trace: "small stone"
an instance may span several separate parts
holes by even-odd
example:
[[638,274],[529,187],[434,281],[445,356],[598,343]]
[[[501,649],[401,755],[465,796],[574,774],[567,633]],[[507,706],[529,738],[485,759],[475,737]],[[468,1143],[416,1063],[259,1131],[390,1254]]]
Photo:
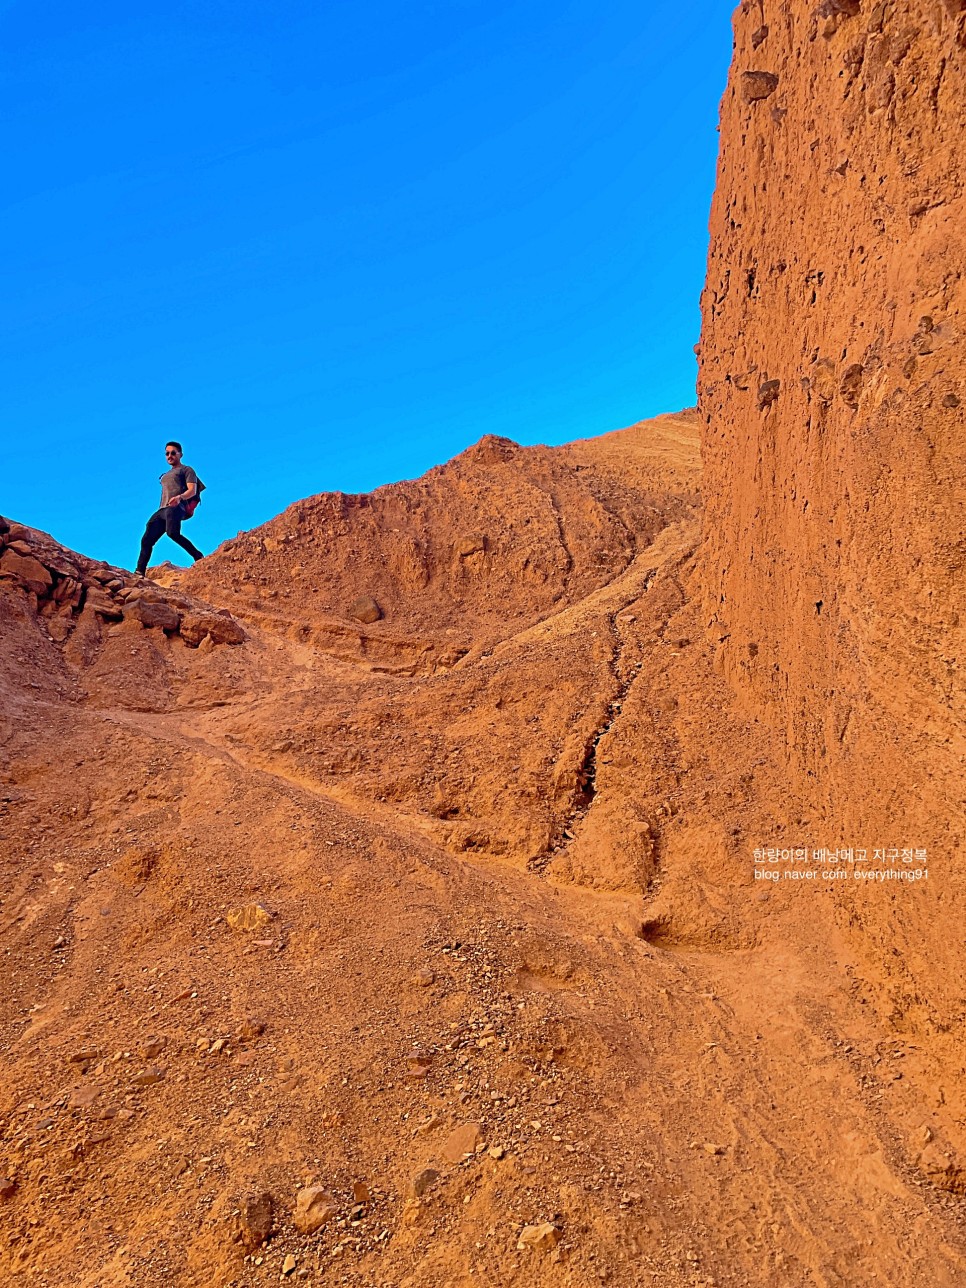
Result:
[[454,553],[461,558],[485,551],[485,536],[479,532],[467,534],[458,538],[454,544]]
[[318,1230],[337,1214],[337,1205],[331,1193],[322,1186],[307,1186],[298,1192],[293,1222],[301,1233],[310,1234]]
[[412,978],[413,985],[419,987],[428,987],[434,984],[436,977],[434,972],[430,969],[425,968],[418,971]]
[[229,910],[226,916],[226,920],[231,929],[237,931],[254,931],[261,930],[271,922],[271,914],[260,905],[252,903]]
[[953,392],[949,392],[942,398],[942,405],[947,408],[954,409],[960,405],[960,399],[958,395]]
[[86,1108],[91,1106],[97,1098],[99,1094],[99,1089],[95,1086],[82,1086],[74,1090],[70,1093],[69,1102],[72,1108]]
[[369,1187],[363,1182],[355,1181],[352,1188],[353,1194],[353,1198],[356,1204],[368,1204],[371,1200],[371,1193]]
[[373,623],[381,619],[383,615],[382,610],[373,598],[368,596],[360,596],[349,605],[348,615],[358,621],[368,624]]
[[524,1250],[529,1249],[547,1251],[552,1251],[560,1240],[563,1234],[558,1227],[550,1223],[526,1226],[521,1233],[517,1245],[517,1250]]
[[137,1087],[144,1087],[157,1084],[165,1078],[165,1071],[158,1067],[149,1067],[135,1075],[133,1081],[133,1085]]
[[769,72],[755,71],[742,72],[741,90],[744,101],[749,103],[767,98],[778,88],[779,77]]
[[241,1204],[239,1219],[239,1229],[241,1242],[250,1252],[261,1246],[267,1241],[272,1231],[274,1203],[270,1192],[263,1191],[246,1197]]
[[481,1124],[477,1122],[470,1122],[461,1125],[454,1129],[447,1137],[442,1146],[441,1152],[445,1161],[452,1164],[459,1163],[465,1156],[474,1154],[481,1137]]
[[88,1065],[96,1061],[99,1057],[99,1051],[95,1048],[82,1048],[68,1056],[68,1062],[84,1065]]
[[423,1052],[417,1052],[409,1057],[409,1062],[408,1078],[417,1080],[427,1078],[432,1062],[432,1057],[429,1053]]
[[780,391],[780,381],[776,379],[764,382],[758,389],[758,410],[764,410],[769,407],[778,399]]
[[266,1029],[266,1025],[264,1021],[254,1017],[247,1017],[242,1026],[239,1033],[239,1039],[244,1042],[253,1040],[263,1035]]
[[489,1157],[499,1161],[505,1157],[505,1150],[500,1146],[491,1146],[487,1152]]
[[296,1258],[291,1254],[287,1254],[283,1262],[281,1272],[282,1276],[286,1276],[290,1275],[295,1271],[297,1264]]
[[0,1201],[5,1201],[11,1198],[17,1189],[17,1183],[15,1179],[5,1176],[0,1176]]
[[161,1036],[153,1036],[148,1038],[140,1048],[139,1053],[144,1060],[151,1060],[160,1055],[167,1043],[167,1039]]
[[411,1197],[420,1198],[438,1183],[441,1174],[433,1168],[424,1168],[413,1176],[410,1185]]

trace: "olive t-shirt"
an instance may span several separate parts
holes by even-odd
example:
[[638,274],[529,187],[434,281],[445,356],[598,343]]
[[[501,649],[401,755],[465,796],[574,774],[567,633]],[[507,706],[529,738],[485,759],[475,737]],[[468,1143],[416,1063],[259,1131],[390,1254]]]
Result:
[[165,508],[173,497],[182,495],[192,483],[195,487],[195,497],[199,491],[199,481],[196,473],[193,468],[183,463],[172,468],[160,476],[162,490],[161,499],[161,508]]

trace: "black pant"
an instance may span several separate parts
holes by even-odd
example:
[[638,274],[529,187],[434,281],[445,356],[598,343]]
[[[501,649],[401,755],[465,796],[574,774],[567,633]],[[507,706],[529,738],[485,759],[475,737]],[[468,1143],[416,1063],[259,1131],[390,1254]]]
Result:
[[181,532],[181,521],[185,517],[182,505],[163,507],[154,513],[148,521],[142,538],[137,567],[138,574],[144,575],[154,546],[164,532],[196,560],[203,558],[202,552],[188,539]]

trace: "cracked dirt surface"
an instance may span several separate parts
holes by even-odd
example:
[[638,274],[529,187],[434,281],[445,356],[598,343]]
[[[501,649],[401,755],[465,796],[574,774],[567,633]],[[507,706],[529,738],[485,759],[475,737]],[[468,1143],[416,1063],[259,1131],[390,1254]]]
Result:
[[[360,1285],[956,1285],[966,1274],[958,1148],[956,1017],[923,971],[917,987],[934,1010],[925,1022],[878,944],[890,921],[908,934],[917,915],[908,903],[876,916],[838,893],[756,882],[753,845],[809,819],[758,727],[734,707],[704,642],[693,590],[700,476],[696,421],[687,413],[556,450],[482,444],[430,478],[369,499],[314,499],[305,513],[358,516],[343,568],[312,527],[285,544],[286,515],[178,581],[220,605],[218,575],[249,636],[242,645],[193,647],[133,619],[103,623],[82,648],[50,639],[28,591],[0,581],[3,699],[0,1158],[0,1278],[38,1285],[245,1285],[278,1282],[286,1264],[298,1283]],[[531,489],[529,469],[554,483],[574,553],[534,564],[528,523],[490,543],[487,527]],[[420,527],[425,568],[389,596],[376,585],[386,552],[366,535],[374,506]],[[332,1196],[325,1224],[310,1234],[295,1223],[298,1189],[315,1184]],[[417,498],[448,491],[446,534],[433,537]],[[381,599],[383,620],[359,625],[339,610],[366,591]],[[271,1234],[257,1243],[245,1200],[271,1195]],[[387,671],[386,659],[402,638],[424,661]],[[249,930],[231,928],[227,914],[255,904],[265,910]],[[456,565],[439,551],[460,541],[471,515],[477,530]],[[290,590],[284,612],[264,596],[263,576]],[[312,583],[315,551],[330,564],[327,583]],[[544,509],[540,540],[552,541],[558,520]],[[284,548],[290,577],[266,561]]]

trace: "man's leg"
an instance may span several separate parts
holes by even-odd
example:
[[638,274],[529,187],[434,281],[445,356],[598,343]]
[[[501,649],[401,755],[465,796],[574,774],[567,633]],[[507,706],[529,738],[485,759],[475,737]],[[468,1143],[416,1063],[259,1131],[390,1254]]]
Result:
[[140,552],[136,570],[139,575],[145,575],[149,559],[154,546],[165,530],[166,515],[163,510],[158,510],[148,521],[141,542]]
[[182,515],[179,506],[168,507],[165,517],[167,535],[197,561],[203,558],[202,552],[187,538],[181,532]]

